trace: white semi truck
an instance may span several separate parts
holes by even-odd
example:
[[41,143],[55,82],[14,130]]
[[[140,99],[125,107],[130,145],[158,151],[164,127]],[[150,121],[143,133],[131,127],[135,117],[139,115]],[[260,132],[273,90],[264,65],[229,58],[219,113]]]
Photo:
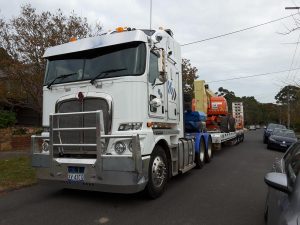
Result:
[[195,167],[201,168],[204,162],[209,162],[212,156],[212,142],[222,142],[236,137],[235,133],[227,134],[211,134],[204,132],[189,134],[184,133],[184,120],[180,45],[175,41],[171,30],[142,30],[118,28],[116,31],[96,37],[87,38],[48,48],[43,56],[47,59],[47,65],[43,90],[43,125],[45,129],[41,136],[32,136],[32,165],[37,168],[37,175],[39,179],[68,188],[124,193],[134,193],[144,190],[153,198],[160,196],[165,189],[169,178],[180,173],[184,173]]

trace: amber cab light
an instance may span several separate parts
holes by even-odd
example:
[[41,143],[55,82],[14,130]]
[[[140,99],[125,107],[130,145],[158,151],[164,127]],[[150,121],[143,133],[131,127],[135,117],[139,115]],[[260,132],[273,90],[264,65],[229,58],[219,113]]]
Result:
[[116,30],[118,32],[123,32],[124,30],[124,28],[122,27],[117,27]]
[[76,42],[77,40],[77,38],[75,37],[71,37],[70,40],[70,42]]

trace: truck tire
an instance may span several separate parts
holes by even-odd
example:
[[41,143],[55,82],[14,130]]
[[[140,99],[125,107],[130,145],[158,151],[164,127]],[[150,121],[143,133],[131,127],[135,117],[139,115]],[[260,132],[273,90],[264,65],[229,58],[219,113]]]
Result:
[[230,129],[229,121],[227,116],[225,116],[221,118],[220,124],[220,128],[221,132],[228,133]]
[[213,156],[212,143],[212,141],[211,137],[208,137],[208,138],[205,154],[205,163],[209,163],[211,160]]
[[231,132],[235,132],[236,131],[235,124],[235,119],[231,116],[230,115],[228,119],[229,125],[229,131]]
[[148,175],[148,181],[147,185],[145,189],[147,195],[152,199],[158,198],[165,191],[167,184],[169,172],[168,167],[168,163],[166,155],[164,149],[160,146],[156,146],[151,156],[149,164]]
[[197,169],[201,169],[203,167],[205,158],[205,153],[206,149],[205,142],[203,138],[200,138],[199,149],[199,153],[195,153],[195,162],[196,166],[195,168]]

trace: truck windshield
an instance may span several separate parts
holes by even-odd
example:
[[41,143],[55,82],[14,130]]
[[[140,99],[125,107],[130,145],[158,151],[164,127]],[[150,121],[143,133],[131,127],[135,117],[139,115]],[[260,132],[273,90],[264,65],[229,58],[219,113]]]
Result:
[[[145,43],[139,42],[134,42],[112,46],[75,53],[59,56],[52,57],[48,59],[48,63],[44,85],[63,83],[85,80],[90,80],[105,71],[113,70],[121,68],[127,68],[115,72],[106,74],[105,78],[125,76],[136,76],[141,75],[145,72],[146,58],[146,48]],[[64,74],[74,74],[74,75],[65,77]],[[100,80],[103,77],[99,77]]]

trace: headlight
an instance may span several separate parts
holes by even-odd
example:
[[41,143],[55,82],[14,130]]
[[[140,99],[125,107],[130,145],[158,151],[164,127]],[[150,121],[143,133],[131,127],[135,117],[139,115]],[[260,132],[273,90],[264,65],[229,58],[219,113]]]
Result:
[[140,122],[135,122],[131,123],[128,123],[120,124],[118,130],[121,131],[136,130],[140,130],[142,127],[142,123]]
[[48,141],[44,140],[43,141],[41,148],[42,146],[42,152],[48,152],[49,150],[49,145]]
[[123,154],[126,150],[126,145],[123,143],[125,142],[119,141],[115,143],[114,148],[114,149],[117,154]]

